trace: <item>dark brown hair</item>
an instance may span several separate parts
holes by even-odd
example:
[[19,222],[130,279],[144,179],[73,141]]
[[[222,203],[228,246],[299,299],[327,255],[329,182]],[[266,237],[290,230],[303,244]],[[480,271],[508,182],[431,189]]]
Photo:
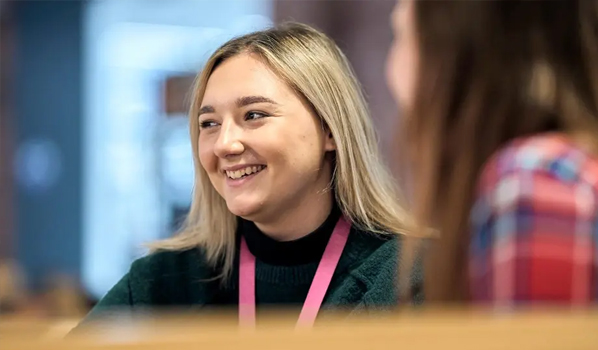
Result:
[[545,132],[562,132],[571,135],[586,134],[595,137],[598,123],[598,0],[508,1],[414,1],[413,12],[420,60],[414,103],[403,119],[401,141],[411,162],[414,211],[420,223],[438,229],[439,236],[431,241],[425,255],[425,298],[432,302],[462,302],[467,300],[467,251],[469,243],[469,218],[477,180],[486,161],[499,149],[514,138]]

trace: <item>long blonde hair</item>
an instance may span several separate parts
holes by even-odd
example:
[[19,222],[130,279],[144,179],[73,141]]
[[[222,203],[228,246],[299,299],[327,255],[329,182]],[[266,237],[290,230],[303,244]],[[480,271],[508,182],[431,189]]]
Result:
[[407,233],[409,216],[402,206],[394,181],[382,162],[377,143],[377,137],[370,118],[366,102],[356,78],[345,56],[330,38],[306,25],[290,23],[279,27],[256,32],[231,40],[223,45],[211,56],[198,76],[194,86],[189,117],[196,178],[192,204],[182,231],[175,237],[152,244],[154,249],[167,250],[182,250],[199,247],[203,250],[208,262],[215,266],[221,264],[222,278],[226,278],[231,273],[235,252],[236,217],[228,209],[224,199],[216,192],[198,158],[198,138],[199,134],[198,115],[208,80],[213,72],[224,60],[240,54],[248,53],[261,60],[300,96],[306,100],[331,132],[336,144],[336,153],[332,184],[337,202],[343,213],[355,224],[367,231],[385,234]]

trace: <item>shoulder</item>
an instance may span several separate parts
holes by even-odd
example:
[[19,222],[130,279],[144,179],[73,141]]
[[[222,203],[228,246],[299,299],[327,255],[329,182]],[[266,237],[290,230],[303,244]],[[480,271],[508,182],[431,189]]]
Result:
[[[573,283],[568,271],[591,266],[591,257],[595,255],[595,231],[598,209],[598,162],[596,157],[580,148],[565,136],[554,134],[545,134],[515,140],[501,149],[488,161],[481,174],[470,217],[471,239],[469,249],[469,270],[472,296],[474,300],[543,300],[547,298],[568,300],[573,286],[583,287],[587,281],[582,278]],[[579,293],[587,293],[588,288]]]
[[204,255],[199,248],[180,251],[157,251],[135,260],[131,265],[129,273],[129,278],[141,280],[145,282],[156,280],[174,278],[178,276],[202,273],[203,270],[209,270]]
[[214,285],[210,283],[217,275],[216,270],[208,264],[202,251],[197,248],[180,251],[158,251],[134,261],[128,274],[128,282],[130,287],[132,304],[169,305],[188,305],[194,300],[203,303],[207,301]]
[[404,281],[408,284],[408,289],[413,293],[413,302],[420,303],[422,276],[420,265],[420,258],[416,261],[412,269],[404,271],[406,273],[405,278],[400,278],[399,263],[402,259],[403,249],[407,249],[402,235],[394,234],[382,235],[365,231],[355,230],[355,236],[369,248],[363,249],[360,257],[349,272],[353,280],[364,290],[363,301],[368,308],[377,309],[395,305],[398,299],[397,282]]
[[[504,146],[492,156],[482,169],[478,184],[478,194],[486,193],[502,181],[509,178],[515,180],[525,178],[530,178],[534,175],[544,178],[549,181],[556,181],[565,184],[584,183],[594,187],[598,182],[598,160],[578,147],[569,139],[565,136],[560,134],[544,134],[517,139]],[[513,185],[513,181],[505,185]]]
[[[215,275],[214,270],[208,265],[200,249],[191,249],[182,251],[158,251],[136,260],[132,264],[126,277],[129,287],[133,304],[183,304],[187,303],[185,292],[198,287],[197,282],[210,280]],[[204,286],[202,290],[208,287]]]
[[195,303],[202,304],[210,300],[213,290],[204,282],[212,276],[213,270],[208,267],[203,254],[198,248],[182,251],[161,251],[152,253],[133,262],[128,272],[108,292],[85,318],[81,325],[106,317],[117,316],[135,310],[164,305],[191,305]]
[[387,234],[383,235],[365,231],[355,230],[354,234],[357,240],[362,242],[361,246],[356,254],[355,262],[350,271],[351,275],[362,283],[368,289],[376,288],[381,284],[394,285],[398,274],[398,268],[402,253],[404,243],[401,235],[395,234]]
[[399,236],[395,234],[382,234],[365,231],[355,227],[352,231],[352,237],[349,242],[352,246],[353,255],[356,255],[355,259],[358,265],[369,264],[378,264],[381,262],[385,262],[389,259],[395,259],[397,257],[400,243]]
[[483,253],[494,243],[493,235],[513,239],[520,237],[529,237],[531,233],[546,232],[556,232],[563,237],[572,237],[581,223],[593,226],[598,208],[598,181],[598,162],[594,156],[585,152],[565,137],[557,134],[549,134],[518,139],[505,146],[492,157],[482,171],[470,216],[470,220],[474,250]]
[[528,210],[527,215],[544,210],[556,210],[574,212],[580,209],[587,211],[594,207],[598,178],[598,162],[597,158],[578,147],[563,134],[543,134],[517,139],[507,144],[492,156],[482,169],[477,185],[472,214],[474,221],[486,221],[487,217],[507,212]]
[[509,213],[519,212],[527,217],[546,211],[565,213],[569,215],[592,215],[595,207],[598,179],[598,160],[592,155],[579,148],[565,136],[557,134],[545,134],[514,140],[498,151],[484,166],[478,181],[472,214],[473,223],[485,222],[491,217],[500,217]]

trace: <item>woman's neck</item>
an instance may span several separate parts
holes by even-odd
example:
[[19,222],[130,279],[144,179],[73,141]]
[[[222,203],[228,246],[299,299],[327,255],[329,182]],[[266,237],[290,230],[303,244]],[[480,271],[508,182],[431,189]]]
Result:
[[309,234],[318,228],[326,219],[329,215],[333,207],[334,197],[332,191],[326,191],[318,194],[314,197],[308,198],[294,208],[293,210],[279,216],[275,220],[265,223],[254,222],[258,229],[266,235],[278,241],[290,241],[299,239]]
[[339,208],[334,204],[328,215],[319,226],[313,229],[307,234],[296,235],[292,238],[284,229],[285,235],[267,235],[258,228],[254,222],[241,219],[239,222],[239,234],[244,237],[248,248],[253,255],[261,261],[267,264],[279,266],[286,266],[303,265],[318,262],[321,258],[337,223],[342,214]]

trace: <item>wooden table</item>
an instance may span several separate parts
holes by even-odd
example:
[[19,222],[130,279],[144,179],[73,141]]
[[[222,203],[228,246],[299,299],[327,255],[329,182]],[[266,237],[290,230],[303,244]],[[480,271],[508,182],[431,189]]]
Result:
[[143,318],[135,321],[114,319],[106,323],[98,324],[66,339],[61,338],[76,321],[45,322],[32,320],[28,322],[0,321],[0,350],[75,350],[176,349],[184,350],[215,349],[298,350],[341,349],[345,350],[382,349],[440,349],[479,350],[483,349],[560,350],[598,350],[598,312],[594,311],[565,311],[514,313],[494,313],[474,311],[412,312],[375,317],[359,317],[348,320],[332,317],[311,330],[295,330],[289,326],[288,318],[278,315],[262,319],[258,331],[240,330],[231,315],[204,317],[185,315],[167,315]]

